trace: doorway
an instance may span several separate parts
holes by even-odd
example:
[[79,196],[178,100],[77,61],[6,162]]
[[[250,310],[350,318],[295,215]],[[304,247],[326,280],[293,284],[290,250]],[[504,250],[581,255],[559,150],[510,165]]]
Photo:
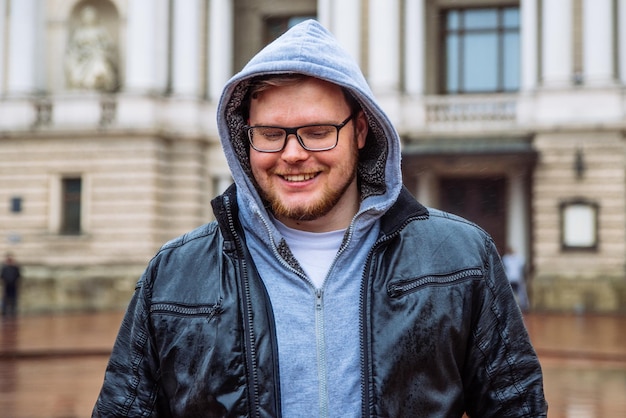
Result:
[[439,180],[439,191],[440,209],[461,216],[477,224],[488,232],[494,240],[499,251],[503,253],[506,243],[506,178],[502,177],[485,178],[451,177],[444,177]]

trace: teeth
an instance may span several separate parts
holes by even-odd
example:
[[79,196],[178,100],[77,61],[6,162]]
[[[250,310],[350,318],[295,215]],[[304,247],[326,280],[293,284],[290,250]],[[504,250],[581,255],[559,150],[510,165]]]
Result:
[[288,181],[296,182],[301,181],[305,181],[313,178],[316,175],[313,173],[310,173],[306,174],[288,175],[282,176]]

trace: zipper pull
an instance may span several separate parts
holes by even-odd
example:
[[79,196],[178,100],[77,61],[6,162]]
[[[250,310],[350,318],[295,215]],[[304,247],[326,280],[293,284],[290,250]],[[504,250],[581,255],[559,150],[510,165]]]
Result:
[[317,310],[321,310],[322,308],[322,299],[323,293],[321,289],[316,289],[315,294],[316,292],[316,308]]

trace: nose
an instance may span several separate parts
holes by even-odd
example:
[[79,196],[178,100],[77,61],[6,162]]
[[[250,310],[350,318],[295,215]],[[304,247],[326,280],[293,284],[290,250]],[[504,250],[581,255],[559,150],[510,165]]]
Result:
[[285,146],[282,152],[281,157],[283,160],[291,162],[298,161],[306,159],[309,155],[309,151],[303,148],[295,134],[289,134],[285,140],[286,142]]

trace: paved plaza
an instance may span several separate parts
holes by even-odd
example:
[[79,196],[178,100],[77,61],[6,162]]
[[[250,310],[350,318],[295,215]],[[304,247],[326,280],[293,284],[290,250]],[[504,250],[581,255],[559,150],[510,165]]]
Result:
[[[1,323],[0,344],[0,415],[4,418],[61,418],[88,417],[100,387],[108,356],[122,317],[120,312],[43,316],[27,316]],[[609,418],[626,416],[626,316],[547,315],[527,314],[525,320],[545,372],[545,390],[550,406],[548,418]]]

